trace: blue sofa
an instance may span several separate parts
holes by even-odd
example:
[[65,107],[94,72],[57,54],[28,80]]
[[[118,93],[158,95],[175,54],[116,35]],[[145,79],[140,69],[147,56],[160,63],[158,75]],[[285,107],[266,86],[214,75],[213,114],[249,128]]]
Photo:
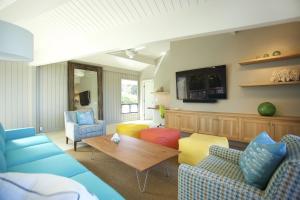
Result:
[[121,195],[82,165],[55,145],[46,135],[36,135],[35,128],[28,128],[9,130],[4,130],[0,122],[0,172],[10,172],[33,173],[47,173],[67,177],[72,179],[80,183],[86,187],[89,192],[95,195],[100,199],[111,200],[119,200],[124,199]]

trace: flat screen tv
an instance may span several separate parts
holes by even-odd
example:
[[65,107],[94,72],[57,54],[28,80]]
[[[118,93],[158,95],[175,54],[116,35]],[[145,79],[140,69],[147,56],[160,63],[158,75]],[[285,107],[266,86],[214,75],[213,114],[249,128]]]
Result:
[[79,93],[80,101],[80,105],[82,106],[86,106],[90,104],[90,91],[84,91]]
[[219,99],[226,99],[227,97],[226,71],[226,65],[219,65],[221,66],[216,66],[196,69],[192,70],[176,72],[176,79],[177,99],[182,100],[185,102],[215,102]]

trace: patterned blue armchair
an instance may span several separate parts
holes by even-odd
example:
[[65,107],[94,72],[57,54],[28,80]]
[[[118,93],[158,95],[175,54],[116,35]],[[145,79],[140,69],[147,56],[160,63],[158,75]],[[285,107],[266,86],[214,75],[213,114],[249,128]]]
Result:
[[85,138],[93,137],[103,135],[105,135],[106,131],[106,127],[104,121],[102,120],[95,120],[95,124],[91,125],[80,125],[77,123],[76,112],[78,111],[65,111],[64,114],[65,126],[66,142],[68,145],[68,139],[70,139],[74,141],[74,149],[76,152],[77,142],[78,142]]
[[242,151],[215,146],[211,146],[209,156],[194,167],[182,163],[179,168],[178,191],[178,200],[185,200],[208,199],[212,200],[219,199],[233,200],[234,199],[268,199],[272,200],[293,199],[300,199],[300,137],[292,135],[288,135],[283,137],[281,141],[287,143],[287,155],[275,172],[272,176],[265,190],[261,190],[245,183],[243,175],[238,163]]

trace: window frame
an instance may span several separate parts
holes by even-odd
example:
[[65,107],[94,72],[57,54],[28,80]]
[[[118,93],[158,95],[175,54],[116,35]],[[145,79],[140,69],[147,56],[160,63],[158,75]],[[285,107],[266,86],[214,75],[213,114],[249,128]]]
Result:
[[[121,114],[135,114],[139,113],[139,102],[140,104],[139,100],[140,102],[139,97],[139,80],[134,79],[122,78],[121,79]],[[136,81],[137,83],[137,103],[122,103],[122,80]],[[123,105],[128,105],[129,107],[129,112],[123,112],[122,106],[125,106]],[[132,112],[131,109],[131,107],[132,105],[136,105],[137,109],[137,111],[136,112]]]

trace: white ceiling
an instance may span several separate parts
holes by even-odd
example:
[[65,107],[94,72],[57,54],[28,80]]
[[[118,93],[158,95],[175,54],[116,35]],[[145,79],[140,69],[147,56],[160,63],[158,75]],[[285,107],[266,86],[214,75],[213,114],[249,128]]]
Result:
[[[246,29],[259,26],[292,21],[300,18],[300,0],[250,0],[137,0],[18,0],[0,11],[0,19],[14,23],[30,30],[34,35],[34,60],[33,65],[38,65],[80,58],[87,56],[131,48],[157,41],[167,40],[196,35],[202,35]],[[160,52],[156,51],[154,54],[158,55]]]

